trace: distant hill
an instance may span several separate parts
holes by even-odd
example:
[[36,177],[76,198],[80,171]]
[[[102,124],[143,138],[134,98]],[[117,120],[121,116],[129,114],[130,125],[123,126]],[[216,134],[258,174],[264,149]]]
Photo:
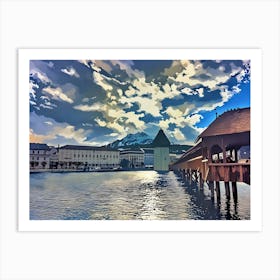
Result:
[[[143,132],[138,132],[140,133],[133,134],[129,134],[125,137],[119,140],[117,140],[109,144],[108,146],[115,149],[122,148],[132,148],[136,147],[147,148],[152,148],[151,144],[153,140],[150,136]],[[178,154],[182,154],[193,146],[189,145],[171,144],[170,149],[170,153]]]

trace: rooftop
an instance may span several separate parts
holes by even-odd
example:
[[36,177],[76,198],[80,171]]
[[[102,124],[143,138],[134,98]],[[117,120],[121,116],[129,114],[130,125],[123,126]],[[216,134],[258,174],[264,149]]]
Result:
[[154,150],[150,148],[142,148],[142,149],[145,153],[146,154],[154,154]]
[[113,149],[109,147],[104,146],[104,147],[87,146],[73,145],[67,145],[60,147],[60,149],[77,150],[90,150],[107,151],[118,151],[115,149]]
[[158,133],[152,143],[152,146],[155,147],[168,147],[170,146],[170,142],[166,135],[165,134],[161,128]]
[[50,149],[48,145],[47,144],[35,143],[30,143],[30,150],[48,150]]
[[242,109],[238,109],[230,110],[225,112],[214,120],[198,137],[197,140],[201,138],[220,135],[231,134],[246,132],[250,131],[250,108],[244,108]]
[[137,153],[142,154],[144,153],[143,149],[139,148],[129,148],[121,150],[120,151],[121,154],[133,153]]

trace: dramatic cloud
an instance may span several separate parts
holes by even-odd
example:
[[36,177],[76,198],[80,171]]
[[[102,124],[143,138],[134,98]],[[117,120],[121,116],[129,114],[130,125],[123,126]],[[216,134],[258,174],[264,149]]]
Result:
[[70,98],[64,93],[63,93],[61,88],[55,88],[47,87],[43,89],[43,92],[46,93],[50,94],[54,99],[61,99],[61,100],[69,103],[73,103],[74,101]]
[[[214,118],[217,111],[221,113],[226,110],[238,107],[250,106],[250,61],[234,60],[140,60],[113,60],[43,61],[35,60],[30,62],[30,80],[29,85],[30,109],[32,120],[30,126],[32,139],[49,143],[67,142],[72,143],[85,143],[105,144],[125,136],[129,133],[143,131],[153,137],[160,127],[164,129],[172,142],[177,143],[187,143],[191,144],[202,131]],[[44,129],[39,129],[39,125]]]

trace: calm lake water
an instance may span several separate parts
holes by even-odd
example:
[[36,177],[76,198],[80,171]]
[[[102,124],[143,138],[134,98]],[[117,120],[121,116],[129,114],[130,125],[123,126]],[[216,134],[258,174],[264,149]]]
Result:
[[180,178],[172,172],[163,173],[159,173],[155,171],[122,171],[120,172],[103,172],[55,173],[44,173],[30,174],[30,219],[39,220],[83,220],[94,219],[133,220],[160,219],[173,220],[196,219],[212,220],[215,219],[250,219],[250,186],[245,184],[237,183],[238,193],[238,203],[234,204],[233,199],[227,201],[225,197],[224,184],[221,182],[221,204],[211,201],[210,192],[206,184],[202,193],[195,185],[191,186],[184,184]]

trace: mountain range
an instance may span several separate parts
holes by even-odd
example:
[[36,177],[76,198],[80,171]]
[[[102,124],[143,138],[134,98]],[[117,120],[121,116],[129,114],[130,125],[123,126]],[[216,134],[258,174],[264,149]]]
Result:
[[129,146],[135,146],[148,145],[152,143],[153,139],[143,132],[138,132],[140,133],[133,134],[129,134],[125,137],[119,140],[117,140],[109,144],[110,147],[113,148],[117,148]]
[[[136,147],[140,147],[144,148],[144,147],[148,148],[151,147],[151,143],[153,142],[153,139],[147,134],[143,132],[138,132],[140,133],[133,134],[129,134],[125,137],[119,140],[117,140],[109,144],[108,146],[115,149],[121,148]],[[171,143],[170,150],[171,153],[180,154],[186,151],[193,146],[189,145],[186,145],[172,144]]]

